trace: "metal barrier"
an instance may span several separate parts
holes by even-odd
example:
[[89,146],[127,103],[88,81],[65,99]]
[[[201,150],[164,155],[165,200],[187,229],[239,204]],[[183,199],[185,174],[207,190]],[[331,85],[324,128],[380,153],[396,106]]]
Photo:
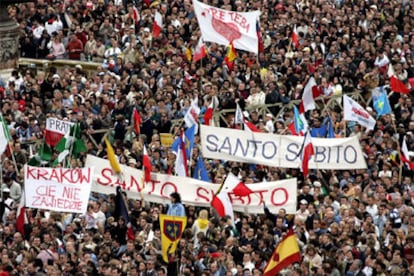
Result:
[[92,73],[95,72],[98,67],[103,64],[100,63],[85,61],[61,59],[50,60],[40,59],[20,58],[18,62],[19,71],[25,70],[29,68],[36,73],[39,71],[46,71],[47,68],[54,67],[58,69],[62,69],[66,67],[74,68],[77,64],[82,66],[82,70],[86,72],[88,76]]
[[[82,61],[77,61],[62,59],[50,60],[38,59],[20,58],[18,62],[20,70],[24,70],[27,68],[31,68],[35,73],[39,70],[42,71],[46,71],[48,67],[54,66],[58,69],[62,69],[68,66],[73,68],[77,65],[81,65],[83,70],[89,75],[96,70],[101,63]],[[268,113],[272,113],[269,108],[277,107],[279,111],[278,114],[273,114],[276,121],[287,109],[291,109],[295,105],[299,105],[301,100],[293,100],[286,104],[281,103],[252,106],[247,106],[244,110],[249,111],[255,110],[263,117]],[[338,96],[333,95],[329,97],[321,96],[315,99],[316,105],[316,109],[320,110],[322,115],[328,109],[337,106],[343,110],[342,101],[342,95]],[[227,109],[225,110],[215,111],[213,115],[213,121],[217,126],[224,121],[228,128],[230,126],[226,120],[225,116],[229,113],[235,113],[236,109]],[[361,95],[360,91],[353,91],[355,92],[345,94],[358,101],[362,106],[366,106],[372,101],[372,96],[367,100]],[[183,119],[172,120],[172,127],[170,131],[171,133],[176,126],[182,126],[183,122]],[[91,135],[88,135],[90,139],[96,147],[99,142],[94,140]],[[104,130],[97,130],[97,132],[106,132],[110,130],[109,128]]]
[[[252,110],[256,110],[258,114],[264,117],[268,113],[272,113],[269,108],[277,107],[279,111],[278,114],[273,114],[276,121],[287,109],[292,109],[294,105],[299,105],[302,100],[292,100],[287,104],[279,103],[273,104],[250,106],[252,105],[246,107],[245,110],[251,112]],[[342,100],[342,95],[338,96],[333,95],[329,97],[320,96],[315,99],[316,105],[316,109],[321,111],[321,114],[324,114],[327,109],[337,106],[343,111]],[[214,124],[218,126],[220,122],[224,122],[229,128],[230,126],[225,119],[226,114],[231,113],[235,113],[236,109],[225,109],[227,110],[214,111],[213,118]],[[371,97],[367,100],[363,97],[359,91],[357,91],[350,93],[345,94],[357,101],[363,106],[367,106],[371,101]],[[172,121],[172,127],[183,125],[182,124],[183,119],[176,119]]]

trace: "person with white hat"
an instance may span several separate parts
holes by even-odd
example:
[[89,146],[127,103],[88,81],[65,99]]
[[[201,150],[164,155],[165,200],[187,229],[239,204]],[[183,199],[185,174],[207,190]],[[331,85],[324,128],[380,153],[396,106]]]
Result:
[[267,113],[264,120],[265,122],[265,128],[268,132],[269,133],[274,133],[275,129],[273,121],[274,116],[272,115],[274,114],[268,113]]
[[308,205],[308,201],[305,199],[301,199],[303,200],[300,200],[299,210],[296,212],[295,216],[301,219],[304,223],[309,215]]
[[0,217],[2,218],[2,222],[5,223],[9,214],[15,207],[15,201],[11,198],[10,197],[10,189],[6,186],[2,186],[2,190],[1,191],[2,195],[2,199],[0,203]]

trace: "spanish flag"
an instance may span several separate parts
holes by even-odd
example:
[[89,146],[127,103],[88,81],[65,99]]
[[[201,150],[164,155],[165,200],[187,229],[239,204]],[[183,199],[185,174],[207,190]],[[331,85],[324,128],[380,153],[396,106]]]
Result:
[[162,255],[163,259],[167,264],[169,261],[169,255],[174,253],[176,250],[182,234],[186,226],[187,222],[187,217],[173,216],[166,215],[161,213],[159,216],[161,235],[162,251]]
[[234,61],[237,57],[237,53],[232,42],[231,41],[228,47],[227,52],[227,53],[224,59],[224,62],[227,66],[229,70],[229,71],[233,71],[234,67]]
[[105,142],[107,149],[107,157],[114,172],[117,174],[121,173],[121,169],[118,161],[115,155],[114,150],[107,137],[105,137]]
[[264,270],[263,276],[272,276],[276,275],[283,269],[296,262],[301,262],[301,257],[299,247],[296,238],[295,233],[294,235],[293,231],[291,227],[287,234],[280,242],[275,249],[269,261]]

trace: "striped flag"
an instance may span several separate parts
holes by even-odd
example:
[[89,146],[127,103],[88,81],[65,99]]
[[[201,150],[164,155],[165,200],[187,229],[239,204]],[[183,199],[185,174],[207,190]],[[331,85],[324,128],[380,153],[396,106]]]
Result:
[[8,127],[2,115],[0,114],[0,120],[1,125],[0,130],[0,154],[3,154],[6,149],[8,145],[11,140],[11,136],[9,132]]
[[157,11],[155,14],[154,18],[153,29],[153,36],[154,38],[158,38],[160,36],[163,26],[163,22],[162,15]]
[[202,59],[207,56],[207,48],[202,38],[201,36],[196,46],[194,51],[193,56],[192,62],[194,62],[194,63]]
[[264,269],[263,276],[272,276],[277,275],[283,269],[296,262],[301,262],[301,256],[299,246],[292,228],[290,228],[287,234],[279,243],[275,249],[271,257],[268,261],[266,266]]
[[311,140],[311,136],[309,131],[307,131],[305,135],[304,140],[301,151],[300,152],[301,165],[301,169],[305,178],[308,176],[309,170],[309,164],[308,166],[309,161],[314,154],[314,148]]
[[234,67],[234,61],[237,57],[237,53],[234,47],[232,42],[229,43],[227,53],[224,59],[224,64],[226,64],[229,70],[229,71],[233,71]]

